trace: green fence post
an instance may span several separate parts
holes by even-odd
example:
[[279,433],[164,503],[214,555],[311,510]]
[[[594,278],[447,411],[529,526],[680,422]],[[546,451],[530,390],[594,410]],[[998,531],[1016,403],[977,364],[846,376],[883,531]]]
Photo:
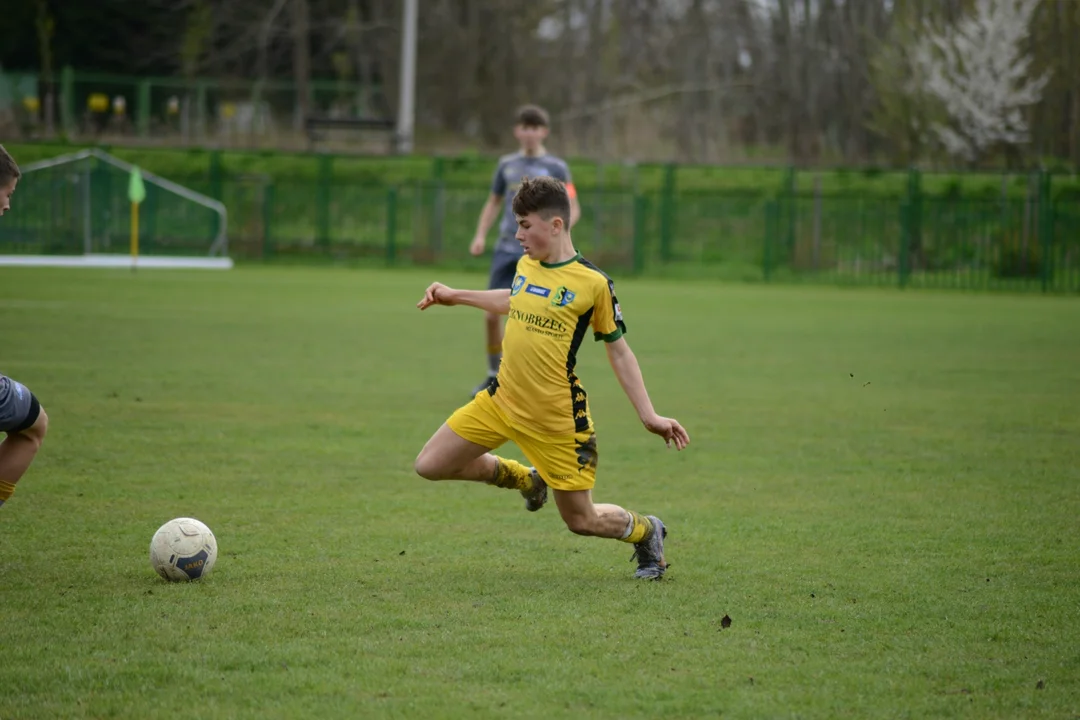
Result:
[[386,202],[386,260],[388,265],[394,264],[396,257],[396,234],[397,198],[398,194],[395,186],[388,187]]
[[[445,183],[442,177],[442,160],[440,157],[436,165],[436,176],[430,187],[431,206],[427,215],[429,243],[435,257],[441,258],[443,252],[446,211],[446,200]],[[427,195],[426,191],[422,190],[423,195]]]
[[605,220],[604,205],[605,189],[604,174],[602,168],[602,162],[598,161],[595,167],[596,172],[595,179],[595,184],[591,194],[592,198],[595,202],[593,213],[593,244],[594,252],[599,252],[603,242]]
[[432,163],[432,202],[428,216],[429,230],[429,240],[433,253],[437,257],[442,257],[444,237],[446,206],[446,198],[444,177],[445,169],[445,162],[443,156],[435,156]]
[[325,249],[330,245],[330,202],[332,175],[332,167],[333,155],[323,154],[318,157],[318,178],[316,192],[316,205],[317,231],[316,242]]
[[274,207],[275,203],[276,189],[274,184],[271,182],[265,186],[262,209],[263,213],[263,221],[262,254],[265,257],[273,257],[275,254],[275,248],[273,240]]
[[219,201],[223,201],[223,166],[222,151],[215,149],[209,153],[208,163],[209,187],[211,197]]
[[145,79],[138,82],[138,86],[136,110],[136,125],[138,133],[140,137],[147,137],[150,131],[151,103],[151,86],[150,81]]
[[639,274],[644,270],[647,209],[648,197],[639,194],[634,196],[634,216],[632,258],[632,270],[634,274]]
[[660,219],[660,255],[663,262],[670,261],[672,254],[672,242],[674,230],[674,211],[676,184],[676,166],[672,162],[665,166],[661,198]]
[[922,211],[921,174],[918,169],[913,167],[909,169],[906,201],[908,209],[908,258],[913,250],[918,251],[923,248],[922,227]]
[[1039,173],[1038,218],[1038,227],[1040,254],[1040,269],[1042,290],[1044,293],[1048,292],[1052,284],[1053,274],[1053,218],[1051,202],[1051,175],[1043,168]]
[[898,261],[898,284],[901,289],[905,288],[907,284],[909,271],[910,237],[910,208],[906,200],[902,200],[900,206],[900,216],[899,220],[901,226],[899,256]]
[[773,267],[773,253],[775,245],[778,226],[779,210],[779,204],[774,198],[765,203],[765,227],[762,260],[763,280],[768,283],[771,279]]
[[75,133],[77,127],[75,110],[74,87],[75,81],[73,68],[65,65],[61,72],[60,106],[61,126],[63,131],[68,137]]
[[790,257],[794,257],[796,241],[796,223],[797,217],[796,206],[797,184],[797,170],[793,164],[786,169],[783,192],[783,206],[786,219],[786,227],[785,246]]

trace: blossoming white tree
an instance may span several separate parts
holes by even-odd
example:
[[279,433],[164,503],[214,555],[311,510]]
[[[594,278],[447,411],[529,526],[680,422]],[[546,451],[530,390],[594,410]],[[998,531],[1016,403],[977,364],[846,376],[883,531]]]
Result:
[[1029,142],[1028,126],[1022,111],[1024,107],[1038,102],[1049,75],[1030,77],[1031,56],[1025,52],[1024,43],[1029,34],[1031,17],[1041,0],[976,0],[972,12],[941,32],[927,27],[926,34],[914,50],[912,59],[924,79],[922,90],[940,102],[949,116],[949,123],[936,123],[932,128],[950,155],[974,162],[991,148],[999,144],[1014,146]]

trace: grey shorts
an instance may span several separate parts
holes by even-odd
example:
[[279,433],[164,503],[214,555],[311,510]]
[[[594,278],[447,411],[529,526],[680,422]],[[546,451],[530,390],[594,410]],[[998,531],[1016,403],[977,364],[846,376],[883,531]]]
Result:
[[40,414],[40,405],[38,400],[25,386],[10,378],[0,375],[0,432],[21,432],[31,427],[37,420]]
[[490,272],[488,289],[510,289],[513,283],[518,261],[522,255],[520,252],[508,252],[497,247],[493,254]]

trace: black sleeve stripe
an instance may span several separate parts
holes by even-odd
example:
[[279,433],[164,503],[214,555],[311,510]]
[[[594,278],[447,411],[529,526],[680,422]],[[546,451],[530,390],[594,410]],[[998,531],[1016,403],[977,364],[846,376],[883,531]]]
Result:
[[[578,262],[601,275],[606,280],[612,303],[613,313],[613,322],[617,328],[618,335],[614,339],[628,332],[624,321],[621,314],[621,309],[614,288],[614,283],[613,279],[595,265],[583,257],[579,257]],[[604,339],[604,336],[597,335],[596,340]]]

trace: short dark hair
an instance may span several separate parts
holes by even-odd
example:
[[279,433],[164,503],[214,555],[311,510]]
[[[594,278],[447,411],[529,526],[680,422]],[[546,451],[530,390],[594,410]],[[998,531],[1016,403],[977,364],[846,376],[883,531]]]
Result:
[[516,124],[531,127],[549,127],[549,117],[547,112],[539,106],[530,104],[520,107],[516,114]]
[[570,218],[570,200],[565,185],[558,179],[548,176],[542,176],[534,178],[524,177],[513,199],[512,208],[515,215],[520,216],[537,213],[545,220],[550,220],[556,216],[561,217],[565,227],[569,228]]
[[4,186],[21,177],[21,172],[17,164],[10,154],[0,144],[0,186]]

